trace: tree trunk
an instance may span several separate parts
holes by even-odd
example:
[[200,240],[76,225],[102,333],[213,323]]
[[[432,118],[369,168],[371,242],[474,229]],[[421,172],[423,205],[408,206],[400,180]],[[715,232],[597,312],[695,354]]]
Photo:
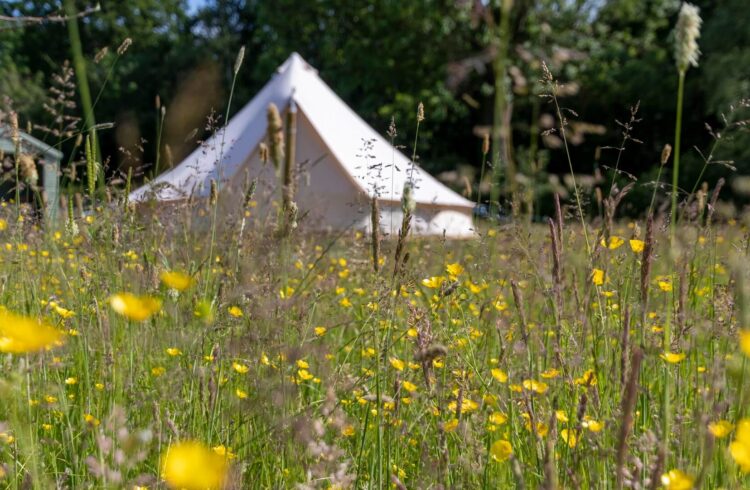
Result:
[[496,38],[496,55],[494,63],[495,87],[495,94],[492,133],[492,161],[493,175],[490,200],[490,207],[492,216],[499,209],[500,183],[502,172],[501,166],[504,162],[506,171],[505,175],[506,187],[513,203],[513,212],[516,213],[516,187],[515,168],[511,157],[510,146],[510,96],[507,78],[510,37],[510,16],[514,0],[501,0],[501,17]]

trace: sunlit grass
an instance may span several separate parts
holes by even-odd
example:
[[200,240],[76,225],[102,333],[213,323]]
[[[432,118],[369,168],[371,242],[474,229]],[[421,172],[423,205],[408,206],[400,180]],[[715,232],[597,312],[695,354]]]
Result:
[[[179,231],[179,215],[123,220],[113,208],[77,221],[78,233],[39,229],[8,216],[2,235],[2,343],[18,322],[45,329],[29,349],[3,349],[0,409],[0,460],[4,485],[19,489],[29,480],[39,488],[93,486],[112,488],[183,486],[200,467],[208,488],[224,482],[231,487],[431,486],[499,488],[523,484],[530,488],[552,483],[564,488],[614,486],[620,470],[625,487],[661,485],[671,488],[744,486],[749,465],[746,411],[746,228],[732,221],[721,226],[684,225],[677,248],[670,250],[668,232],[658,231],[650,245],[637,223],[621,222],[588,256],[583,234],[574,222],[563,225],[561,312],[554,297],[551,247],[547,227],[520,224],[484,231],[475,241],[410,240],[404,274],[392,275],[392,243],[383,241],[378,272],[372,272],[370,238],[354,231],[339,237],[295,234],[283,251],[260,230],[250,230],[239,243],[233,227],[219,226],[210,257],[211,237]],[[644,312],[641,277],[645,250],[654,250]],[[629,383],[636,387],[631,414],[625,399]],[[642,352],[639,373],[630,368]],[[618,451],[625,455],[619,470]]]

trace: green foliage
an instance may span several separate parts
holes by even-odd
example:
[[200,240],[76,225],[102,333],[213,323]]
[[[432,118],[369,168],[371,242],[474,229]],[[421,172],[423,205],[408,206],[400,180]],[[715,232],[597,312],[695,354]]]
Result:
[[[421,163],[432,172],[479,166],[481,139],[476,136],[491,124],[494,94],[493,45],[500,16],[499,2],[458,2],[446,0],[352,2],[345,0],[297,1],[226,0],[205,2],[198,10],[188,10],[188,0],[102,1],[102,11],[79,20],[98,122],[116,121],[118,129],[100,134],[103,155],[110,156],[109,174],[119,165],[144,164],[148,168],[155,159],[159,115],[153,106],[156,95],[167,108],[162,145],[169,144],[176,164],[207,131],[206,118],[214,109],[219,117],[231,82],[234,57],[240,46],[246,46],[246,62],[237,79],[234,111],[252,97],[289,53],[296,50],[319,70],[322,77],[359,115],[384,134],[392,116],[398,129],[397,144],[408,145],[413,138],[416,105],[423,101],[426,115],[418,150]],[[637,176],[650,174],[664,144],[672,143],[677,81],[673,52],[672,32],[679,0],[533,0],[516,0],[511,11],[508,79],[513,151],[523,192],[533,192],[537,201],[545,202],[546,173],[563,173],[568,164],[553,135],[541,138],[541,120],[553,111],[540,97],[541,60],[545,60],[559,82],[577,88],[561,98],[570,120],[606,126],[606,134],[585,134],[571,149],[576,172],[591,173],[597,147],[618,147],[622,137],[615,121],[625,119],[629,107],[640,101],[639,121],[634,134],[643,144],[630,143],[619,167]],[[730,104],[750,94],[750,41],[748,11],[743,0],[714,1],[697,1],[704,19],[700,66],[692,69],[685,86],[684,148],[680,187],[691,188],[704,163],[693,145],[707,152],[713,141],[704,124],[719,129]],[[69,54],[64,23],[46,23],[0,30],[0,91],[11,98],[24,119],[47,125],[43,91]],[[59,0],[7,0],[0,9],[5,15],[47,15],[60,12]],[[750,171],[750,144],[742,134],[722,144],[716,158],[732,160],[741,172]],[[702,177],[713,182],[728,169],[713,164]],[[604,149],[599,168],[613,167],[617,153]],[[121,57],[115,51],[126,37],[134,43]],[[94,56],[107,46],[110,52],[95,63]],[[76,0],[79,10],[92,5],[84,0]],[[127,157],[118,150],[121,146],[131,154]]]
[[2,98],[0,102],[0,109],[10,110],[9,100],[13,101],[13,108],[22,113],[28,113],[38,108],[38,101],[44,96],[43,79],[42,73],[33,73],[28,66],[28,58],[20,53],[18,47],[20,43],[22,31],[17,29],[10,30],[0,30],[0,69],[2,73],[0,77],[0,94]]
[[[737,106],[739,99],[750,97],[750,30],[746,28],[750,23],[750,11],[742,0],[731,0],[722,3],[720,7],[714,6],[712,16],[706,21],[703,34],[703,49],[711,55],[704,58],[701,71],[703,95],[708,113],[720,120],[725,116],[732,122],[749,115],[747,109],[730,114],[730,106]],[[738,174],[750,174],[750,132],[734,132],[732,140],[726,142],[719,152],[718,159],[734,161]],[[720,174],[723,169],[717,168],[713,175]]]

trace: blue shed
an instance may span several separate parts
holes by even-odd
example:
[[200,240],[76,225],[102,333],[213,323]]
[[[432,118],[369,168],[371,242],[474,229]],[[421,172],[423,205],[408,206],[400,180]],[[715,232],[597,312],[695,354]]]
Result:
[[[58,214],[59,200],[59,185],[60,165],[63,155],[59,150],[24,132],[19,131],[19,146],[20,154],[33,159],[37,173],[41,180],[37,185],[44,192],[46,204],[46,213],[48,218],[54,220]],[[13,140],[10,127],[0,124],[0,162],[6,158],[15,159],[16,147]]]

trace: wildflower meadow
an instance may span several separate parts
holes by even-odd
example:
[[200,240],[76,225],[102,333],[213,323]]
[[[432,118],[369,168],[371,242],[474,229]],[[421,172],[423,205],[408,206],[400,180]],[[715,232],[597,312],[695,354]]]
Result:
[[[12,489],[100,489],[391,488],[395,489],[600,488],[664,489],[750,488],[750,242],[750,213],[722,202],[733,166],[712,156],[734,133],[748,131],[747,119],[727,117],[723,130],[714,130],[697,182],[679,186],[680,158],[685,83],[698,65],[701,19],[698,8],[684,3],[676,17],[674,91],[662,95],[676,101],[675,139],[653,154],[655,177],[647,182],[619,169],[620,158],[634,143],[639,106],[623,124],[615,166],[592,186],[583,181],[572,145],[571,110],[563,103],[566,87],[555,67],[540,59],[537,68],[539,98],[552,115],[547,134],[559,139],[567,192],[558,187],[539,198],[511,185],[488,202],[489,217],[482,214],[484,176],[507,176],[498,133],[485,132],[481,140],[481,177],[467,184],[466,198],[477,201],[471,238],[418,235],[413,184],[408,181],[396,206],[402,219],[390,234],[383,231],[379,198],[365,202],[370,227],[320,230],[306,227],[305,209],[298,209],[290,116],[270,105],[261,157],[274,171],[279,185],[268,198],[251,178],[243,183],[242,199],[227,199],[214,179],[207,197],[171,202],[129,200],[137,178],[133,170],[109,173],[96,136],[111,126],[93,123],[93,105],[84,104],[84,126],[58,115],[80,157],[83,177],[63,167],[64,185],[54,213],[19,151],[23,127],[16,112],[0,113],[16,152],[9,156],[12,189],[0,203],[0,487]],[[429,131],[431,111],[419,102],[408,123],[416,127],[409,164],[417,166],[421,130]],[[233,75],[225,110],[230,114],[236,81],[246,62],[244,47],[226,69]],[[71,67],[57,81],[59,94],[73,89]],[[163,124],[166,111],[157,99],[157,116]],[[719,167],[724,172],[716,179],[702,178]],[[731,110],[750,111],[745,98]],[[125,56],[131,43],[123,43],[116,56]],[[643,213],[625,210],[635,200]]]
[[546,226],[522,223],[486,228],[472,241],[408,238],[404,246],[410,258],[393,274],[393,242],[383,240],[378,272],[373,269],[370,236],[352,230],[337,236],[291,236],[283,246],[256,229],[238,241],[236,225],[221,226],[213,248],[206,234],[188,232],[156,215],[140,218],[119,207],[102,206],[77,222],[77,233],[41,229],[6,206],[3,226],[2,397],[2,476],[8,488],[160,487],[165,481],[176,488],[318,487],[439,486],[458,488],[628,486],[738,488],[748,483],[743,473],[750,470],[750,420],[745,419],[748,334],[747,224],[733,220],[716,225],[708,204],[694,222],[679,224],[677,238],[670,243],[667,221],[621,221],[608,228],[582,225],[562,212]]

